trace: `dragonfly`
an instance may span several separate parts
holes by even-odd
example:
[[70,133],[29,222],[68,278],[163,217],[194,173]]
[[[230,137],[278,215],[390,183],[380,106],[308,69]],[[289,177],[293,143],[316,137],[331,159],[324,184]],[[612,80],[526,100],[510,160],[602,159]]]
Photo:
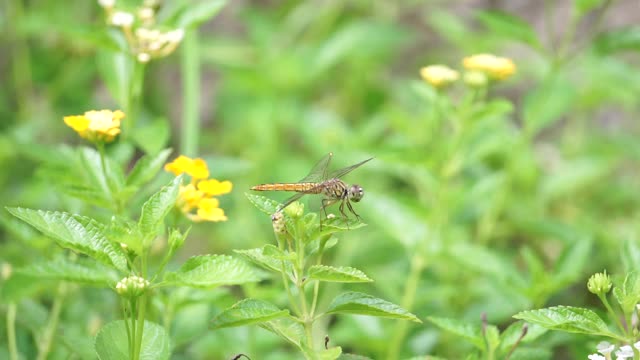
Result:
[[329,165],[333,157],[333,153],[328,153],[312,168],[308,175],[297,182],[293,183],[272,183],[253,186],[250,190],[261,191],[287,191],[296,193],[278,206],[276,213],[280,212],[288,206],[299,199],[308,194],[323,194],[322,207],[326,219],[327,215],[326,208],[331,205],[340,202],[339,210],[344,218],[348,218],[345,212],[345,207],[359,219],[361,218],[355,211],[351,202],[357,203],[363,198],[364,192],[363,188],[358,184],[347,185],[341,178],[374,158],[369,158],[353,165],[349,166],[330,172],[328,171]]

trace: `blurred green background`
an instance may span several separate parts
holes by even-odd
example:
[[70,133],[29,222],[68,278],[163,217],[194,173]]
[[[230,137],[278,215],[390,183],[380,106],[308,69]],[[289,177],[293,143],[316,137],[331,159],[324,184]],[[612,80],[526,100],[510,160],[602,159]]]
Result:
[[[385,360],[390,343],[398,343],[402,358],[430,354],[459,359],[474,348],[426,320],[427,316],[450,317],[479,324],[482,314],[503,329],[520,310],[559,304],[585,306],[596,304],[584,285],[590,274],[605,269],[618,275],[638,267],[629,247],[640,240],[640,130],[638,125],[640,17],[635,1],[389,1],[355,0],[350,1],[228,1],[218,15],[188,33],[188,41],[169,57],[152,61],[146,69],[140,118],[130,136],[131,143],[111,146],[112,153],[154,153],[167,146],[175,148],[171,159],[186,149],[186,155],[206,158],[213,178],[233,181],[235,191],[221,198],[228,222],[195,224],[179,258],[202,253],[229,253],[274,242],[269,218],[254,208],[243,195],[253,184],[299,180],[327,152],[334,152],[334,169],[372,157],[376,158],[345,178],[365,187],[364,200],[355,205],[368,227],[346,233],[328,255],[329,263],[359,268],[376,281],[370,285],[327,286],[320,297],[326,303],[342,289],[365,291],[410,308],[425,323],[404,325],[392,320],[343,315],[325,326],[332,343],[348,352]],[[3,205],[79,212],[87,209],[60,193],[39,170],[54,161],[64,145],[84,144],[61,118],[93,109],[123,109],[113,91],[115,73],[102,9],[93,1],[62,2],[12,0],[1,3],[0,110],[0,192]],[[290,347],[260,328],[240,328],[214,332],[206,330],[206,321],[241,297],[252,296],[287,303],[277,279],[256,285],[202,293],[204,302],[181,308],[172,329],[176,359],[224,359],[243,352],[255,359],[299,359]],[[419,78],[420,67],[438,62],[460,70],[463,56],[486,52],[512,58],[518,69],[513,77],[495,84],[462,112],[454,109],[471,91],[462,85],[438,92]],[[64,307],[59,344],[50,358],[91,357],[91,335],[97,325],[117,316],[115,295],[106,290],[78,289]],[[23,228],[4,211],[0,216],[0,260],[17,268],[51,255],[55,245]],[[583,358],[594,350],[597,339],[548,333],[535,342],[536,358]],[[49,296],[45,288],[24,295],[18,315],[20,347],[28,356],[32,341],[26,330],[45,317]],[[199,109],[197,136],[185,140],[184,115],[190,103]],[[463,131],[454,134],[449,124],[461,120]],[[190,73],[200,84],[186,83]],[[416,294],[406,293],[413,280]],[[166,183],[169,173],[157,182]]]

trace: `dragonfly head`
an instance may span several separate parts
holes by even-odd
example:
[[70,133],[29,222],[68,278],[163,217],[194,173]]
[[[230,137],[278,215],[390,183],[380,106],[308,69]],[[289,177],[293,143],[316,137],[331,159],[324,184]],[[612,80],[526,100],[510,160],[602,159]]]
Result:
[[360,186],[355,184],[351,186],[350,185],[348,192],[348,196],[350,201],[357,202],[359,202],[362,198],[364,194],[363,188]]

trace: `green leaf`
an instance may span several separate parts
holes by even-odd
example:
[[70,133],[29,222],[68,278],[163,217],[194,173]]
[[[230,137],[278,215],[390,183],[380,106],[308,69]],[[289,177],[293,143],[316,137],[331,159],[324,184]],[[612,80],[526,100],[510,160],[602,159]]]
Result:
[[591,258],[592,241],[589,239],[586,239],[577,241],[566,249],[561,255],[556,263],[554,272],[553,273],[553,280],[556,287],[563,287],[572,283],[578,279],[581,275],[585,266]]
[[477,19],[494,33],[508,39],[520,41],[535,47],[539,47],[540,43],[537,34],[533,27],[525,21],[512,14],[496,11],[482,11],[477,14]]
[[623,244],[620,252],[620,256],[624,265],[624,269],[628,272],[632,271],[637,268],[637,264],[640,264],[640,247],[637,243],[635,239],[626,239]]
[[444,330],[464,338],[479,349],[484,349],[485,345],[480,326],[454,319],[437,317],[428,317],[427,319],[434,324]]
[[[261,248],[244,250],[234,250],[234,252],[238,253],[252,262],[268,270],[271,270],[279,273],[282,269],[282,260],[287,258],[285,253],[273,245],[268,244]],[[293,268],[291,262],[285,259],[285,270],[287,273],[291,273]]]
[[508,351],[516,344],[521,337],[525,326],[527,329],[526,334],[520,341],[524,343],[532,342],[549,330],[536,324],[526,324],[522,321],[518,321],[513,323],[502,332],[501,336],[500,349],[503,351]]
[[320,281],[352,283],[363,282],[370,282],[374,281],[369,278],[361,271],[357,269],[349,267],[334,267],[322,265],[314,265],[309,268],[309,278]]
[[[97,67],[101,74],[101,79],[104,79],[106,86],[115,102],[121,104],[126,104],[129,91],[129,85],[131,81],[134,65],[134,59],[126,52],[127,46],[126,40],[121,31],[115,29],[109,32],[114,42],[120,45],[122,51],[99,51],[96,57]],[[129,122],[129,119],[124,120]]]
[[576,92],[573,86],[566,81],[561,79],[557,74],[551,74],[549,78],[536,88],[529,92],[524,101],[523,112],[523,118],[526,129],[530,134],[534,135],[545,128],[551,126],[569,111],[573,105]]
[[294,320],[291,316],[287,316],[260,323],[257,325],[277,335],[283,339],[300,348],[305,338],[305,334],[303,326],[298,322]]
[[568,306],[559,306],[535,310],[523,311],[512,317],[553,330],[558,330],[573,333],[578,333],[603,336],[616,337],[616,335],[609,330],[605,322],[594,312],[588,309]]
[[336,297],[329,306],[327,313],[335,313],[356,314],[397,319],[409,320],[420,323],[422,322],[416,316],[394,304],[367,294],[356,292],[347,292]]
[[253,205],[261,211],[269,215],[273,214],[277,211],[280,204],[276,201],[263,196],[251,194],[249,193],[245,193],[246,196]]
[[60,258],[55,260],[44,262],[34,263],[25,267],[17,269],[16,272],[22,274],[42,279],[64,280],[99,286],[107,286],[118,281],[118,274],[109,268],[107,268],[94,261],[79,260],[74,262],[64,258]]
[[[121,167],[107,156],[103,159],[101,159],[100,153],[93,148],[83,147],[79,149],[81,162],[84,169],[84,173],[93,189],[101,191],[102,198],[114,200],[115,195],[120,193],[123,189],[125,181]],[[105,168],[103,170],[103,163]]]
[[[129,359],[129,347],[127,339],[127,331],[125,327],[125,321],[121,320],[117,320],[109,323],[104,326],[96,336],[95,345],[95,349],[100,360],[118,360]],[[139,360],[156,360],[169,359],[170,355],[170,340],[166,332],[162,326],[145,320],[140,354]]]
[[[167,185],[162,188],[148,199],[143,206],[141,216],[139,220],[139,228],[142,234],[147,238],[152,239],[158,232],[158,228],[168,213],[175,205],[177,197],[179,193],[179,189],[182,179],[182,175],[175,178]],[[143,244],[143,248],[147,246],[147,244]]]
[[153,178],[166,161],[166,160],[171,153],[173,149],[166,149],[154,156],[145,155],[138,160],[126,179],[126,184],[130,186],[139,186],[145,184]]
[[310,348],[306,346],[302,346],[302,351],[306,359],[313,360],[335,360],[341,357],[342,351],[342,347],[334,347],[326,349],[317,350]]
[[260,323],[282,317],[289,316],[289,311],[280,309],[276,306],[266,301],[254,299],[244,299],[216,316],[212,321],[211,328],[216,329],[228,327],[244,326],[244,325]]
[[120,247],[108,241],[103,232],[104,226],[93,220],[86,218],[79,217],[66,213],[27,209],[23,208],[8,208],[9,212],[34,227],[47,236],[55,240],[57,244],[64,248],[85,254],[108,265],[111,265],[122,271],[127,271],[127,261],[125,256]]
[[136,128],[132,133],[132,138],[137,146],[141,148],[146,154],[155,154],[159,152],[167,145],[170,135],[169,120],[162,118],[157,118],[145,122],[144,124],[136,124]]
[[227,1],[225,0],[205,0],[201,1],[190,1],[179,4],[177,8],[173,10],[172,18],[169,23],[178,28],[196,27],[209,20],[212,18],[223,8]]
[[607,54],[623,51],[640,51],[640,26],[628,26],[630,27],[620,28],[604,32],[594,40],[595,47],[600,53]]
[[165,281],[172,285],[187,286],[198,288],[211,288],[224,285],[235,285],[250,282],[256,282],[261,280],[261,276],[245,262],[227,255],[202,255],[191,258],[176,271],[166,273],[165,277]]
[[631,314],[636,306],[640,301],[640,276],[635,272],[633,271],[626,274],[625,279],[621,287],[617,286],[613,288],[613,294],[623,310],[624,314]]

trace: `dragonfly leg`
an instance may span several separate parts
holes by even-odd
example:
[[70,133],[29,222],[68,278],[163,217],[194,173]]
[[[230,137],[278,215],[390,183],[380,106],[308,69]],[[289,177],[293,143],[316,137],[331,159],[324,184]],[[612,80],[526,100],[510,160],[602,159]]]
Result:
[[361,221],[362,219],[356,212],[349,201],[347,201],[347,206],[350,211],[355,215],[357,219]]
[[[321,208],[322,206],[322,211],[323,211],[325,215],[325,219],[329,218],[328,217],[326,210],[327,207],[333,203],[332,199],[327,198],[323,198],[321,204],[322,202]],[[322,231],[322,212],[320,215],[320,231]]]

